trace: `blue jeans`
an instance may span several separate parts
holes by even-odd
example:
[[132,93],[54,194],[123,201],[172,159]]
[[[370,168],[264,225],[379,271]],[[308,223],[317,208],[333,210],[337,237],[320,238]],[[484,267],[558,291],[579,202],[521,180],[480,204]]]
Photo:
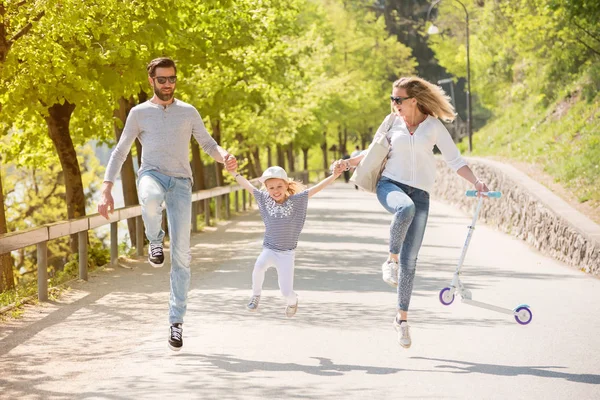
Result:
[[138,179],[138,194],[142,210],[142,216],[145,226],[145,232],[150,244],[162,244],[165,233],[162,228],[162,217],[163,205],[166,205],[170,242],[171,269],[170,278],[169,323],[183,323],[187,305],[187,298],[190,282],[190,273],[191,251],[190,247],[191,225],[191,180],[187,178],[174,178],[155,171],[144,171]]
[[422,243],[429,212],[429,193],[425,191],[382,177],[377,185],[377,196],[379,201],[389,213],[394,214],[390,229],[390,235],[389,252],[393,254],[399,254],[398,299],[398,309],[402,311],[408,311],[413,288],[417,258]]

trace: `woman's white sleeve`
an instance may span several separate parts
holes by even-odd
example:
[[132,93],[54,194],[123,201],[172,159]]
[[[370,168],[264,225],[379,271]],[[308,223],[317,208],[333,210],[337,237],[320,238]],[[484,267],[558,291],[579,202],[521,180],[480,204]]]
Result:
[[446,128],[439,120],[437,125],[436,123],[437,137],[436,144],[448,166],[455,171],[468,164],[461,155],[459,151],[450,134]]

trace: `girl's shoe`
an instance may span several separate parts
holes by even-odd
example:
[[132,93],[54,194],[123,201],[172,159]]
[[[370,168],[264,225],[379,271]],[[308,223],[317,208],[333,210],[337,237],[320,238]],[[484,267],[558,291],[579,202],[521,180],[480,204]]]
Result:
[[296,304],[294,305],[287,305],[285,311],[285,313],[286,317],[290,318],[294,316],[296,314],[298,307],[298,300],[296,300]]
[[259,306],[260,296],[255,296],[257,295],[253,296],[252,296],[249,303],[247,304],[246,308],[250,311],[257,311],[257,310]]

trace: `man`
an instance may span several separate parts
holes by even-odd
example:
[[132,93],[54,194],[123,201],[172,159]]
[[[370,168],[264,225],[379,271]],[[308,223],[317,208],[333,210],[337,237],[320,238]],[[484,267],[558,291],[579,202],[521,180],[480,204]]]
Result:
[[360,154],[362,151],[359,145],[356,145],[355,149],[351,154],[351,158],[356,156]]
[[217,144],[207,131],[200,115],[194,107],[174,98],[177,79],[175,62],[168,58],[158,58],[147,64],[148,81],[155,94],[150,100],[136,106],[129,113],[122,135],[109,160],[104,179],[101,199],[98,205],[98,212],[105,217],[114,210],[114,202],[111,194],[112,186],[135,139],[139,139],[142,145],[142,160],[138,175],[138,192],[149,250],[148,262],[154,267],[162,267],[164,262],[162,219],[163,203],[166,207],[170,240],[171,263],[169,313],[170,333],[168,343],[171,350],[178,351],[182,348],[182,326],[187,304],[187,297],[190,281],[190,271],[191,251],[190,247],[192,174],[189,161],[189,145],[192,134],[205,152],[218,162],[225,163],[229,170],[237,167],[236,159]]

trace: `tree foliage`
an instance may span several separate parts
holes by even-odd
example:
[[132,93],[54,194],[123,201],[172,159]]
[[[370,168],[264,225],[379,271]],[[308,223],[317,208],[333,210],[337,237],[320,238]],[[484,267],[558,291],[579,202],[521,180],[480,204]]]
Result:
[[[5,181],[11,191],[7,196],[7,223],[10,231],[67,218],[66,205],[75,190],[79,191],[87,209],[94,210],[90,196],[102,179],[98,171],[93,179],[89,172],[97,170],[83,148],[89,141],[114,145],[114,125],[122,125],[115,112],[124,98],[129,102],[140,94],[152,94],[147,84],[145,66],[153,57],[166,56],[174,58],[178,66],[177,97],[197,107],[217,140],[240,157],[241,162],[251,155],[259,163],[262,150],[273,148],[288,149],[291,155],[314,148],[319,149],[325,141],[345,146],[349,142],[360,142],[388,111],[390,84],[400,74],[412,73],[416,66],[409,49],[388,33],[383,17],[366,1],[332,0],[137,0],[124,2],[119,0],[6,0],[0,7],[0,146],[4,171],[12,171]],[[50,249],[52,254],[65,260],[66,250],[58,244]],[[18,267],[31,268],[25,256],[17,262]],[[68,188],[73,179],[80,180],[78,185]]]
[[[471,32],[471,61],[473,90],[494,115],[493,120],[477,133],[474,148],[481,153],[539,164],[557,181],[566,186],[581,202],[592,201],[592,208],[600,203],[600,135],[596,127],[600,122],[598,110],[600,99],[600,2],[586,0],[507,0],[503,1],[465,1],[472,19]],[[443,33],[429,40],[441,65],[457,76],[465,76],[464,36],[461,30],[456,30],[461,18],[461,11],[452,6],[451,1],[442,1],[436,21]]]

